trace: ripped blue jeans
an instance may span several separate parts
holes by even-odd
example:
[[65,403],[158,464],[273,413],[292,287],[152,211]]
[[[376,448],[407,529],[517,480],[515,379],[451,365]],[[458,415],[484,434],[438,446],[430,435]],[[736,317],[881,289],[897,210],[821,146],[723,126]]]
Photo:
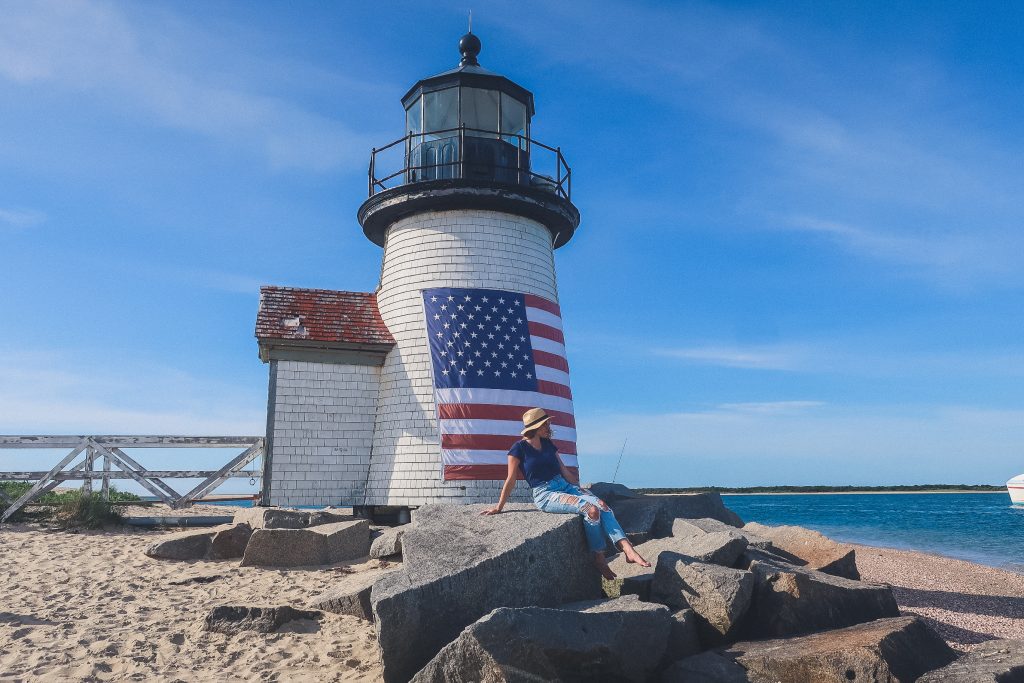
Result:
[[532,491],[535,504],[543,512],[561,514],[580,514],[583,518],[588,546],[592,552],[602,552],[606,549],[605,533],[615,545],[625,539],[626,535],[608,506],[591,492],[568,482],[560,475],[549,481],[534,487]]

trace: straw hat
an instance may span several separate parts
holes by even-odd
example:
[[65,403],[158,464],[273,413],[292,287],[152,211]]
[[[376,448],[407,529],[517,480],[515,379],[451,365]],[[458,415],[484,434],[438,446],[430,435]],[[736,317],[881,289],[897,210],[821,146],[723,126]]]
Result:
[[551,419],[542,408],[532,408],[524,413],[523,417],[524,427],[521,434],[525,436],[528,431],[536,430]]

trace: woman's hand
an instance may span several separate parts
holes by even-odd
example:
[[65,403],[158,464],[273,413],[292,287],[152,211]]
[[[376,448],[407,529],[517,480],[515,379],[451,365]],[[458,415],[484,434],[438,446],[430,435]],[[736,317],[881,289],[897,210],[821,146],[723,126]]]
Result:
[[479,514],[489,516],[501,513],[504,506],[515,485],[520,468],[518,459],[511,455],[508,455],[508,473],[502,488],[497,505],[492,508],[483,511]]

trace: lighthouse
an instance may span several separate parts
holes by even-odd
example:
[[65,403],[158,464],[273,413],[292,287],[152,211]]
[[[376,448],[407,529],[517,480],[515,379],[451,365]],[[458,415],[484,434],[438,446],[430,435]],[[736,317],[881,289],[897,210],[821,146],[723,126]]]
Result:
[[[272,365],[267,419],[270,456],[263,472],[265,504],[345,504],[377,509],[414,507],[432,502],[494,502],[507,472],[507,449],[519,438],[524,410],[540,405],[551,415],[555,439],[567,467],[577,467],[575,422],[553,251],[569,242],[579,224],[580,214],[571,201],[571,171],[560,149],[533,139],[534,97],[526,88],[480,65],[481,40],[470,32],[459,40],[460,61],[455,68],[417,82],[403,97],[405,135],[370,152],[367,198],[357,212],[364,235],[383,250],[380,280],[374,293],[263,287],[257,327],[261,358]],[[512,499],[529,500],[529,490],[520,482]]]

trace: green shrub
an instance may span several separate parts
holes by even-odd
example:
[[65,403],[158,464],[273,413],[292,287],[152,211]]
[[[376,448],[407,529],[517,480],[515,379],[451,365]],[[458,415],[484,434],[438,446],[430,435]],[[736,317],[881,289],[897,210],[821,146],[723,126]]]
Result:
[[99,493],[84,494],[78,491],[68,492],[64,500],[54,507],[51,518],[57,525],[63,528],[77,528],[96,529],[123,522],[123,516],[111,502],[105,501]]
[[[84,494],[79,490],[48,492],[33,501],[34,508],[32,514],[26,514],[26,508],[21,508],[11,521],[23,520],[28,517],[41,520],[52,520],[62,527],[99,528],[107,524],[121,523],[122,517],[113,503],[136,502],[143,500],[138,496],[131,493],[119,491],[112,485],[109,489],[109,503],[103,500],[101,493]],[[16,481],[0,481],[0,488],[11,501],[18,499],[32,487],[33,483]],[[0,514],[9,506],[0,499]]]
[[[30,488],[32,484],[28,482],[6,481],[0,481],[0,489],[11,501],[15,500],[25,493]],[[6,507],[6,503],[0,498],[0,507]]]
[[[51,491],[36,499],[33,503],[45,505],[56,505],[71,500],[80,494],[80,490],[69,490],[67,491]],[[33,486],[33,482],[9,481],[0,481],[0,488],[11,500],[15,500],[21,496]],[[111,485],[109,489],[110,502],[138,502],[142,500],[138,495],[132,493],[119,491],[115,486]],[[94,488],[98,489],[99,483],[94,480]]]

